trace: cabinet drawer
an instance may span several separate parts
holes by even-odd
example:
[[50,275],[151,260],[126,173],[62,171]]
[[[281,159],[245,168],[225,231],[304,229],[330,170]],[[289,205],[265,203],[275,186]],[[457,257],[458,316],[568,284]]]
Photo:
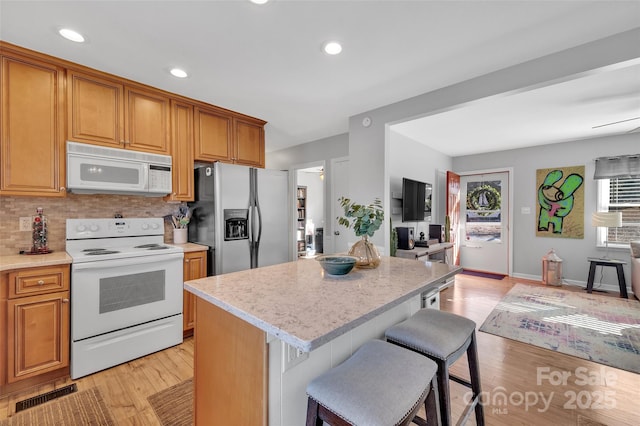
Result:
[[9,299],[28,295],[69,290],[69,266],[56,266],[52,267],[35,268],[22,270],[9,273]]

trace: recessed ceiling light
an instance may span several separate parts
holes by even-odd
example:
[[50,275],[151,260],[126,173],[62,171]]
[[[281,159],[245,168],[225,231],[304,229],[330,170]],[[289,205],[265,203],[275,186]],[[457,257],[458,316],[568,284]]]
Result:
[[85,41],[85,38],[79,33],[73,30],[65,28],[59,30],[59,34],[65,38],[72,41],[80,43]]
[[174,76],[180,78],[185,78],[188,76],[187,72],[181,69],[177,68],[174,68],[170,70],[170,73]]
[[325,43],[323,47],[324,52],[330,55],[336,55],[342,52],[342,47],[340,43],[335,41],[330,41],[326,43]]
[[252,3],[260,5],[267,3],[270,0],[250,0]]

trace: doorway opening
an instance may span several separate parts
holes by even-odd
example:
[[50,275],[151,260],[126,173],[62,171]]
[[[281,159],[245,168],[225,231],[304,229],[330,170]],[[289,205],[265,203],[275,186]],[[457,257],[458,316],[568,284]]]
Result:
[[466,270],[504,275],[510,275],[512,238],[510,224],[512,219],[511,198],[511,184],[512,174],[509,170],[499,171],[474,172],[467,174],[461,174],[460,187],[460,213],[459,217],[460,249],[460,265]]
[[324,236],[325,224],[325,172],[324,161],[317,164],[305,165],[295,169],[295,219],[295,249],[297,257],[314,257],[325,252]]

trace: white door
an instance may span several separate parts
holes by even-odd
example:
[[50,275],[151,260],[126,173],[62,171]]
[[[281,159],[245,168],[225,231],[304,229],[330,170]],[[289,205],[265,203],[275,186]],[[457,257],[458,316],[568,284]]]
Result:
[[461,176],[460,229],[460,265],[465,269],[509,275],[509,186],[509,172],[497,172],[482,174]]
[[344,211],[340,205],[338,199],[342,196],[349,197],[349,169],[348,171],[349,162],[348,158],[334,159],[331,164],[331,199],[333,216],[331,219],[333,235],[333,253],[344,253],[348,252],[350,245],[349,237],[354,235],[352,230],[349,230],[343,226],[338,224],[337,217],[344,215]]

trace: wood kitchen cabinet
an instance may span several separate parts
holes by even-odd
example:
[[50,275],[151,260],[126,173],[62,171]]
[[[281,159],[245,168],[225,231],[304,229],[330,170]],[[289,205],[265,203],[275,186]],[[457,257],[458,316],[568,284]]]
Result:
[[[185,281],[206,277],[207,275],[207,251],[199,251],[197,252],[188,252],[184,253],[183,275]],[[185,337],[193,334],[193,330],[195,326],[195,296],[191,293],[187,291],[183,291],[183,333]]]
[[261,120],[237,117],[227,111],[203,107],[195,107],[195,132],[195,160],[202,161],[220,161],[258,167],[264,167],[264,126],[265,122]]
[[172,172],[172,194],[165,198],[167,201],[194,201],[194,156],[193,117],[194,113],[192,104],[171,100],[171,127],[172,131],[171,138]]
[[0,51],[1,58],[0,79],[0,113],[1,117],[0,152],[0,195],[55,196],[65,196],[65,158],[64,153],[65,131],[65,98],[64,94],[65,80],[65,71],[62,67],[34,58],[19,55],[3,47]]
[[241,164],[257,167],[264,167],[265,162],[264,145],[264,123],[258,123],[238,118],[234,118],[235,146],[235,158],[234,162]]
[[123,148],[169,155],[170,147],[170,99],[161,92],[125,84],[115,79],[106,78],[69,69],[67,78],[68,118],[69,140],[118,148]]
[[2,359],[7,361],[0,366],[0,395],[21,388],[33,385],[69,374],[70,313],[69,264],[16,270],[2,273],[0,281],[1,288],[0,301],[7,315],[0,319],[0,338],[4,341]]

